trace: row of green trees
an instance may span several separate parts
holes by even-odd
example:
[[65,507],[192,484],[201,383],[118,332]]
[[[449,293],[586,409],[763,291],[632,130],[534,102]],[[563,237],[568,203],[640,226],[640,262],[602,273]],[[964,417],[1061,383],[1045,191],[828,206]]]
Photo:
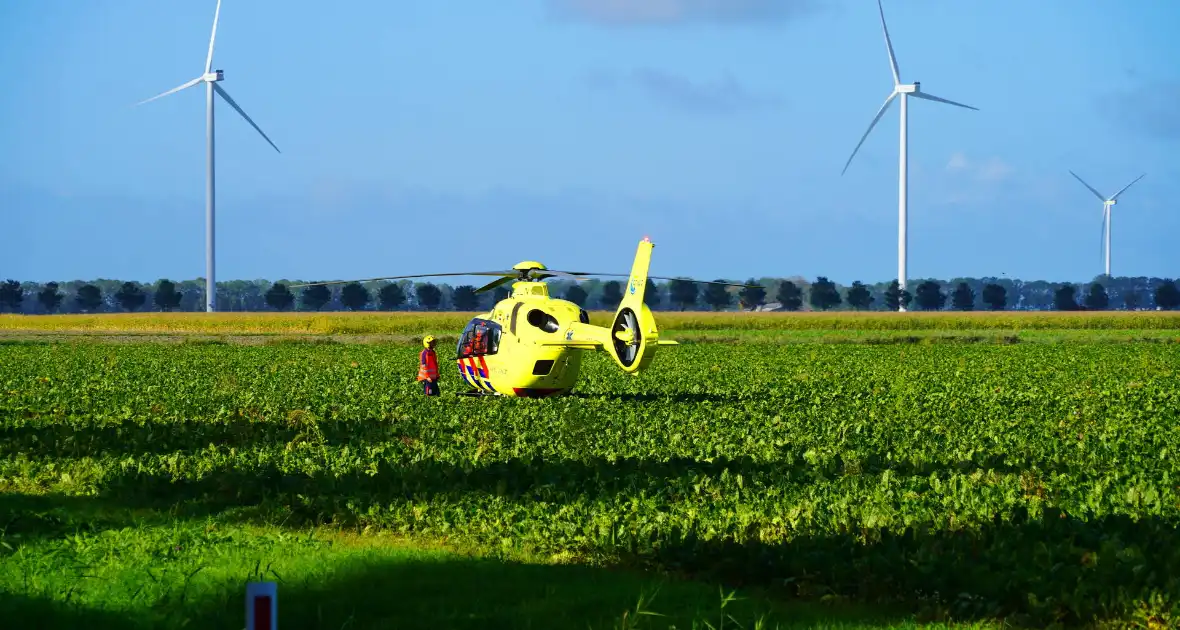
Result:
[[[677,279],[661,284],[649,280],[644,298],[651,309],[693,310],[702,307],[712,310],[772,308],[776,310],[897,310],[900,303],[910,310],[1045,309],[1070,310],[1140,309],[1145,308],[1175,309],[1180,306],[1180,291],[1173,280],[1154,278],[1097,278],[1082,290],[1071,283],[1023,282],[1005,279],[962,279],[949,284],[930,279],[918,282],[912,292],[900,290],[897,280],[870,286],[857,281],[844,288],[822,276],[810,283],[802,279],[748,279],[746,284],[762,286],[738,289]],[[441,310],[476,311],[507,297],[508,290],[502,287],[489,294],[478,294],[472,285],[450,286],[405,281],[309,286],[293,292],[288,285],[302,282],[233,281],[218,284],[219,311],[351,310]],[[164,278],[153,285],[106,280],[83,282],[35,284],[8,280],[0,285],[0,310],[25,313],[129,311],[201,311],[204,303],[203,284],[200,279],[175,283]],[[589,280],[582,283],[549,281],[550,293],[584,307],[613,309],[622,299],[623,285],[618,281]]]
[[[960,281],[950,293],[944,292],[939,282],[928,280],[917,285],[914,294],[901,290],[897,281],[892,281],[884,294],[884,305],[887,310],[896,311],[900,305],[921,310],[940,310],[949,305],[952,310],[967,311],[976,309],[977,295],[968,282]],[[1053,308],[1057,310],[1106,310],[1112,307],[1111,297],[1102,283],[1092,282],[1083,296],[1073,284],[1063,284],[1055,289],[1053,295]],[[841,305],[840,293],[831,282],[821,277],[810,289],[810,305],[817,310],[828,310]],[[1164,280],[1157,285],[1151,295],[1152,301],[1158,308],[1169,310],[1180,307],[1180,291],[1173,280]],[[870,310],[874,299],[868,287],[855,281],[845,294],[844,300],[852,310]],[[1007,290],[997,283],[984,284],[979,298],[989,310],[1004,310],[1008,304]],[[1135,310],[1144,306],[1143,296],[1134,292],[1127,292],[1122,295],[1124,309]],[[780,291],[779,299],[788,310],[798,310],[800,298],[794,291],[784,297]],[[791,301],[789,305],[783,299]]]

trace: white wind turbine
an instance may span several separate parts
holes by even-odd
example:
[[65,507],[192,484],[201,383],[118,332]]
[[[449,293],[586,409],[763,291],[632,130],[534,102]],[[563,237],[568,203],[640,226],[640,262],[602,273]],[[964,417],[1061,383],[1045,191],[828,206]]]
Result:
[[[889,36],[880,0],[878,0],[879,11],[893,77],[894,87],[879,110],[847,161],[842,173],[846,172],[853,158],[875,125],[880,119],[895,97],[900,95],[900,135],[899,176],[899,200],[898,281],[901,291],[906,289],[907,263],[907,96],[944,103],[978,111],[977,108],[938,97],[920,91],[920,82],[916,81],[911,84],[901,84],[899,70]],[[905,304],[899,304],[899,311],[905,311]]]
[[137,106],[205,82],[206,88],[207,158],[206,203],[206,304],[208,313],[215,311],[216,303],[215,278],[215,244],[214,236],[215,214],[214,157],[214,92],[219,95],[257,131],[278,152],[278,148],[218,83],[224,79],[222,70],[212,70],[212,61],[221,0],[218,0],[215,13],[204,72],[201,76],[170,90],[136,104]]
[[1146,172],[1125,186],[1109,198],[1105,198],[1095,189],[1083,180],[1071,170],[1070,173],[1081,183],[1103,202],[1103,233],[1101,249],[1104,253],[1105,263],[1105,276],[1110,277],[1111,272],[1110,263],[1111,258],[1110,251],[1110,228],[1111,216],[1110,207],[1116,204],[1116,199],[1132,185],[1144,177]]

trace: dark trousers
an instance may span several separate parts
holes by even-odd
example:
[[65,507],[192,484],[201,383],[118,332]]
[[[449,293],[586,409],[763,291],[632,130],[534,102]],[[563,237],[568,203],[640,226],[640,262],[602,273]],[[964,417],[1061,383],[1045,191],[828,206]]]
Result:
[[424,386],[424,392],[426,396],[439,395],[440,391],[438,381],[423,380]]

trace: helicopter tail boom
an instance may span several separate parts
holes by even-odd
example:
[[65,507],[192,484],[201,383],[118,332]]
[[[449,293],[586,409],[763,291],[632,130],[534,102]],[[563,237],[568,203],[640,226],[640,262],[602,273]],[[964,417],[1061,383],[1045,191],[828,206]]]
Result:
[[[597,340],[587,339],[587,335],[583,334],[581,338],[574,338],[574,334],[570,334],[570,340],[561,340],[540,342],[539,345],[547,347],[563,347],[580,350],[598,350],[604,347],[603,343]],[[575,331],[578,329],[570,328]]]

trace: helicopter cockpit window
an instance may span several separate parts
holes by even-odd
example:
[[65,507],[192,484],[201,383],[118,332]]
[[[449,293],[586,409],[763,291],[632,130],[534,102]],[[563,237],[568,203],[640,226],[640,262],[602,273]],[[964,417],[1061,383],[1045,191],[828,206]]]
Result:
[[497,353],[502,330],[500,325],[491,321],[479,319],[471,320],[463,332],[458,343],[457,353],[459,358],[465,358],[475,356],[491,355]]

